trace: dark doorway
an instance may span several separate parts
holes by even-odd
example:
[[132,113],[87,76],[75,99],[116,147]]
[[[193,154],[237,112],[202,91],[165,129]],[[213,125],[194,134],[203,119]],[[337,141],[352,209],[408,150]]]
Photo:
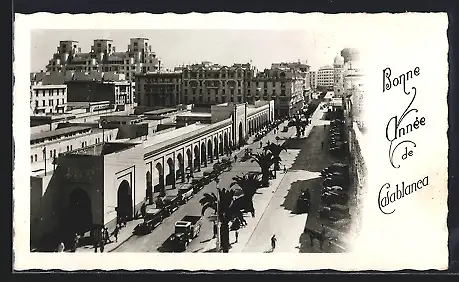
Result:
[[90,198],[86,191],[82,189],[78,188],[73,190],[69,196],[69,201],[67,213],[68,216],[66,220],[67,224],[67,230],[72,234],[77,234],[84,233],[92,229],[93,222],[91,204]]
[[117,197],[117,215],[118,221],[123,218],[124,219],[128,220],[132,219],[133,211],[132,197],[132,193],[130,185],[127,180],[123,180],[119,186],[118,188]]

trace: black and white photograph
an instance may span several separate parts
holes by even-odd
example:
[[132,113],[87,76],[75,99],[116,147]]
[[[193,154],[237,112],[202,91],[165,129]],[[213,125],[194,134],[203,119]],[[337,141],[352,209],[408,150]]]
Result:
[[[387,249],[396,234],[384,242],[385,233],[401,233],[437,222],[420,240],[440,234],[447,237],[445,204],[447,160],[444,154],[446,135],[438,134],[447,124],[446,116],[436,114],[447,106],[442,102],[429,102],[424,84],[415,89],[415,85],[447,74],[447,62],[441,62],[442,56],[431,56],[424,66],[413,58],[431,47],[418,45],[412,55],[400,46],[400,54],[390,55],[397,47],[382,46],[372,50],[371,31],[362,24],[365,18],[349,15],[303,15],[305,26],[298,26],[299,20],[284,21],[280,18],[245,15],[193,15],[199,20],[190,25],[191,15],[170,15],[170,22],[177,22],[165,29],[166,21],[151,28],[141,26],[142,20],[119,14],[120,23],[123,16],[132,21],[133,28],[122,28],[116,14],[95,29],[78,25],[45,23],[22,25],[23,33],[16,32],[15,53],[26,52],[23,66],[16,63],[17,78],[28,79],[15,88],[14,99],[21,99],[15,117],[29,124],[30,131],[19,144],[23,166],[16,176],[26,187],[15,187],[30,212],[15,218],[30,234],[15,238],[15,245],[31,256],[44,255],[66,260],[89,258],[95,265],[112,254],[131,256],[129,268],[138,269],[136,257],[147,253],[151,256],[169,254],[167,258],[173,266],[174,258],[188,254],[186,261],[199,269],[206,269],[205,254],[218,253],[222,264],[228,252],[251,260],[271,260],[270,265],[285,265],[290,255],[304,270],[318,267],[350,269],[359,268],[350,259],[364,251],[361,268],[376,269],[369,252],[377,245],[374,257],[382,256],[381,268],[393,269],[404,265],[396,262],[391,265]],[[438,244],[422,247],[432,258],[425,261],[430,268],[443,264],[448,251]],[[416,210],[425,205],[431,205],[431,214],[424,212],[404,226],[404,221]],[[377,19],[374,33],[400,28],[400,21],[386,27]],[[438,15],[431,20],[435,33],[448,26]],[[393,244],[405,261],[412,260],[411,245],[406,250]],[[447,54],[447,41],[443,40],[435,51],[442,55]],[[87,25],[98,21],[98,14],[80,17],[82,22],[91,18]],[[76,23],[78,15],[52,15]],[[436,84],[447,93],[446,78]],[[246,25],[252,18],[257,23],[250,30]],[[187,269],[186,265],[177,264],[172,268]],[[328,261],[329,254],[340,254]],[[414,29],[411,23],[402,27]]]

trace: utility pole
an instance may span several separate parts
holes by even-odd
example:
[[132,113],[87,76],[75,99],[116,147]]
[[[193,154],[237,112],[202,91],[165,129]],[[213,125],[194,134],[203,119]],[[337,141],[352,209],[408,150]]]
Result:
[[45,177],[47,175],[46,168],[46,147],[44,147],[43,150],[44,159],[44,163]]

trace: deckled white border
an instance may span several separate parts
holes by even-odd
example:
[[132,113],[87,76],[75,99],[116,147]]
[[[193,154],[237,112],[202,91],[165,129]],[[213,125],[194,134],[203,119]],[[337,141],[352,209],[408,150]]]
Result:
[[[16,83],[14,87],[13,130],[15,142],[15,169],[13,173],[14,187],[14,268],[18,270],[30,268],[75,270],[88,269],[125,269],[129,270],[148,269],[166,270],[175,269],[197,270],[238,269],[266,270],[271,269],[294,270],[323,269],[350,270],[363,270],[370,269],[391,270],[407,268],[421,269],[446,268],[445,258],[431,259],[416,258],[416,254],[411,254],[412,261],[398,260],[396,255],[385,255],[333,254],[195,254],[153,254],[149,253],[135,254],[122,253],[86,254],[45,254],[29,253],[29,178],[27,177],[29,169],[29,146],[29,131],[24,129],[29,127],[28,113],[30,58],[30,30],[35,29],[212,29],[246,29],[296,30],[313,29],[320,33],[337,35],[345,33],[347,37],[354,38],[355,46],[364,51],[371,50],[380,39],[377,33],[383,31],[385,26],[400,26],[401,32],[409,25],[436,32],[446,32],[447,20],[446,14],[412,14],[394,15],[390,14],[368,15],[362,14],[342,15],[328,15],[317,13],[307,15],[291,13],[280,14],[270,13],[257,14],[251,13],[238,14],[224,13],[199,14],[193,13],[184,15],[168,14],[156,15],[144,14],[105,14],[79,15],[40,13],[31,15],[15,15],[15,62],[13,67]],[[390,44],[392,35],[379,34]],[[403,35],[397,35],[395,39],[401,39]],[[314,54],[304,54],[310,57]]]

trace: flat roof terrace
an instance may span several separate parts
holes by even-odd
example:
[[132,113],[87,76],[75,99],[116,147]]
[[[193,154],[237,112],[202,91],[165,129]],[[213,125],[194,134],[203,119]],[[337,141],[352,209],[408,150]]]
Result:
[[144,143],[144,147],[148,149],[148,148],[152,148],[162,144],[163,143],[167,141],[172,141],[181,137],[184,137],[201,129],[206,127],[210,127],[207,125],[197,124],[193,124],[188,126],[173,130],[165,133],[157,134],[153,136],[148,138]]
[[161,109],[145,112],[143,113],[146,115],[159,115],[166,114],[174,112],[176,112],[179,110],[172,108],[164,108],[166,109]]
[[86,126],[73,126],[69,127],[58,129],[52,131],[48,131],[32,134],[30,136],[30,140],[31,144],[33,144],[38,143],[43,141],[56,139],[66,135],[89,132],[92,130],[92,127]]
[[105,143],[100,143],[81,148],[65,153],[66,156],[78,155],[81,156],[101,156],[110,154],[126,150],[131,148],[137,145],[138,144],[132,143],[121,143],[117,142],[115,143],[111,143],[103,142]]

